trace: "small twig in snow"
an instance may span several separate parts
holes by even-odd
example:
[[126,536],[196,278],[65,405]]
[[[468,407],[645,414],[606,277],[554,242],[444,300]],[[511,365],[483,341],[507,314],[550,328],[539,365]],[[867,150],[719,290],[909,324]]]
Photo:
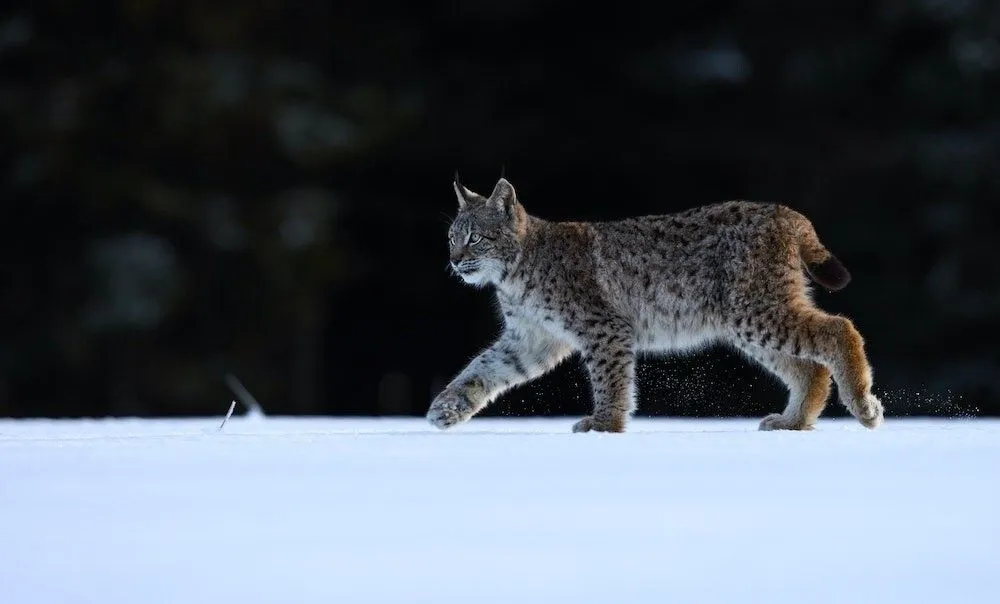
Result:
[[225,424],[231,416],[235,408],[236,400],[234,399],[231,403],[228,411],[218,429],[218,431],[222,431]]

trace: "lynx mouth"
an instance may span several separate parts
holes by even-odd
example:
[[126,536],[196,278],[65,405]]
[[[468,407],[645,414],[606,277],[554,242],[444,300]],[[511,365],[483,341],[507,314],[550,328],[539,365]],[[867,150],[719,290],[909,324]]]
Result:
[[479,263],[461,263],[453,269],[458,275],[463,277],[470,276],[475,273],[479,271],[480,267]]
[[485,282],[486,278],[485,268],[481,262],[473,262],[475,263],[461,264],[453,269],[455,274],[464,282],[471,285],[479,285]]

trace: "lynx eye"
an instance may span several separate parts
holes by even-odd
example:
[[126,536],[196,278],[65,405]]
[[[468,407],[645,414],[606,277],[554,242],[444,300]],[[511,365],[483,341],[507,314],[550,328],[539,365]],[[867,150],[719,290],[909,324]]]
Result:
[[469,245],[473,246],[476,245],[482,241],[482,236],[476,233],[472,233],[469,238]]

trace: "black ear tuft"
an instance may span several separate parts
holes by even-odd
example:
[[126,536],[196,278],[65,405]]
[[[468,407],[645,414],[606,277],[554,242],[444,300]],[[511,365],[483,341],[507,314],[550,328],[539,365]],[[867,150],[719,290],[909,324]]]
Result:
[[460,210],[464,208],[471,203],[480,202],[482,201],[482,197],[466,188],[461,184],[457,170],[456,169],[453,185],[459,205]]

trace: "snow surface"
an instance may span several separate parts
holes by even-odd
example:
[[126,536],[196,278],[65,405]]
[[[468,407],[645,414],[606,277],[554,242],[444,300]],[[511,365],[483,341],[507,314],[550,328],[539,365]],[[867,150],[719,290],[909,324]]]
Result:
[[257,421],[235,416],[220,434],[217,419],[178,420],[0,421],[0,603],[363,603],[483,603],[857,602],[1000,602],[1000,422],[981,420],[888,420],[883,428],[869,432],[852,421],[825,419],[810,433],[760,433],[754,420],[635,420],[628,435],[569,434],[572,418],[525,420],[481,418],[442,434],[419,419],[269,418]]

